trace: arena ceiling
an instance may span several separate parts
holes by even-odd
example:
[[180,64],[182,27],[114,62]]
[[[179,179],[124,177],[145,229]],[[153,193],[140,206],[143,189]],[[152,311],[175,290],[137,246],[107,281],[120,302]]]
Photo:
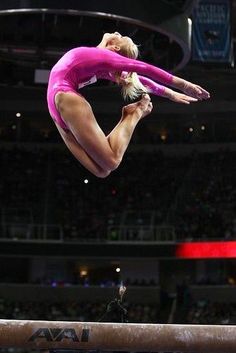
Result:
[[[200,104],[190,109],[202,111],[220,112],[224,110],[225,102],[235,101],[235,71],[233,67],[210,65],[206,66],[193,64],[190,59],[190,51],[188,34],[188,19],[198,0],[146,0],[142,2],[135,0],[94,0],[79,2],[75,0],[1,0],[0,5],[0,92],[1,84],[16,87],[30,87],[35,85],[34,79],[35,69],[49,69],[66,50],[79,45],[96,45],[104,32],[118,31],[123,34],[130,35],[140,45],[141,59],[169,70],[181,70],[181,75],[207,87],[212,94],[212,101]],[[92,87],[91,92],[98,111],[102,112],[104,104],[101,100],[104,96],[103,92],[96,92],[96,98],[94,98]],[[236,0],[232,0],[232,32],[235,41],[236,35]],[[175,110],[183,111],[184,107],[168,105],[164,102],[162,106],[158,106],[158,110],[171,113]],[[105,97],[110,99],[110,110],[117,106],[118,95],[110,97],[107,91]],[[9,94],[6,90],[0,94],[5,99],[1,105],[6,110],[9,105]],[[31,108],[29,101],[27,105],[31,109],[37,108],[36,96]],[[227,104],[230,111],[236,111],[236,107]],[[20,96],[19,89],[15,96]],[[101,82],[102,87],[108,84]],[[205,104],[213,104],[209,108]],[[26,104],[25,99],[21,106]],[[42,111],[46,112],[46,106]],[[192,111],[188,108],[188,112]]]
[[140,44],[141,58],[149,62],[173,71],[183,68],[190,59],[190,26],[188,20],[188,16],[197,0],[148,0],[141,2],[134,0],[125,1],[121,0],[110,0],[82,2],[71,0],[65,1],[61,0],[55,1],[36,1],[24,0],[20,1],[2,0],[0,6],[0,59],[1,79],[12,80],[14,84],[19,81],[29,84],[32,80],[35,68],[50,69],[53,65],[64,52],[74,47],[83,45],[94,46],[99,42],[103,33],[116,31],[131,36],[136,43]]

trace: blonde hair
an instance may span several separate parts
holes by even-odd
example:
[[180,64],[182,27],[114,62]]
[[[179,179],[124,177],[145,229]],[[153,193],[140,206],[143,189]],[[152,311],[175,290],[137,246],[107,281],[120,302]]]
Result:
[[[148,93],[148,89],[141,83],[136,72],[129,72],[125,74],[125,77],[123,73],[118,73],[117,72],[116,77],[118,84],[122,86],[122,94],[125,100],[129,99],[133,100],[137,98],[142,94],[144,93]],[[137,45],[135,44],[131,41],[130,45],[125,45],[120,49],[119,53],[124,56],[129,57],[127,58],[137,59],[139,52]]]

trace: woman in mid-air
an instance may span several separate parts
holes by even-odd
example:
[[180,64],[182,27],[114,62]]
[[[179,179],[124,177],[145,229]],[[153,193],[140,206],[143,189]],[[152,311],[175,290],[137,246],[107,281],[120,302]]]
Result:
[[[48,105],[50,114],[65,143],[77,160],[92,173],[98,177],[104,178],[118,167],[127,148],[134,130],[138,122],[152,111],[152,105],[149,93],[167,98],[178,103],[189,104],[198,100],[208,99],[210,96],[208,92],[199,86],[171,74],[159,68],[136,59],[138,55],[138,48],[129,37],[116,33],[105,33],[98,47],[81,47],[70,50],[58,61],[51,71],[49,79],[47,95]],[[123,107],[121,119],[108,136],[103,133],[96,120],[90,105],[79,92],[80,88],[97,81],[97,79],[105,79],[113,81],[121,86],[124,98],[134,99],[141,96],[140,100]],[[183,94],[161,85],[154,81],[181,90]]]

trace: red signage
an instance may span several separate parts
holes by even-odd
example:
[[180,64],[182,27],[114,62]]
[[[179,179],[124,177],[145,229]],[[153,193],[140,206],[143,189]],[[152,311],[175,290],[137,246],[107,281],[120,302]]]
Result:
[[236,241],[221,241],[223,242],[217,241],[219,242],[189,242],[181,243],[176,246],[176,251],[175,256],[178,258],[187,258],[191,259],[206,258],[236,258]]

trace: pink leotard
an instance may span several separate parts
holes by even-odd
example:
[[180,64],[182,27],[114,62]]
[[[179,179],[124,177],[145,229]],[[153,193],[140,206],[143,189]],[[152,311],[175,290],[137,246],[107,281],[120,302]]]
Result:
[[55,122],[64,129],[69,129],[56,108],[54,99],[57,92],[62,91],[67,92],[71,91],[77,93],[80,88],[86,85],[94,82],[98,79],[107,79],[115,82],[115,72],[136,72],[139,76],[140,81],[148,88],[150,92],[156,95],[162,96],[165,88],[152,80],[151,79],[155,80],[167,85],[171,84],[173,76],[165,71],[152,65],[143,62],[138,60],[127,58],[107,49],[104,49],[96,47],[80,47],[68,51],[56,64],[51,70],[48,84],[47,97],[48,107],[50,114]]

